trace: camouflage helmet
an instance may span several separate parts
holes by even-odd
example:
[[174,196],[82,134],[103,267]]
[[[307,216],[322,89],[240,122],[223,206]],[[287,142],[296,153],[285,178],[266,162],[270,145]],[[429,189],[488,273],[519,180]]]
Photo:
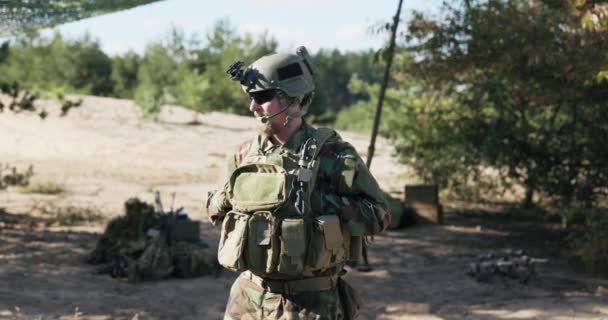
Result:
[[279,90],[289,97],[298,99],[305,114],[310,104],[315,86],[313,77],[316,72],[309,54],[305,47],[301,46],[296,49],[296,54],[288,53],[277,53],[264,56],[255,61],[248,67],[244,71],[240,70],[242,62],[238,61],[232,64],[228,71],[233,80],[238,80],[246,93],[250,93],[267,90]]

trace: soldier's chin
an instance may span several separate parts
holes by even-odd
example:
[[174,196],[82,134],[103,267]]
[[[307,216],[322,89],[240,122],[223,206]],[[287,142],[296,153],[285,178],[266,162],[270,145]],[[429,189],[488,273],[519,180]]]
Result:
[[257,126],[257,131],[261,134],[268,136],[271,136],[275,134],[276,132],[276,130],[272,124],[272,121],[269,121],[265,123],[261,123],[261,118],[257,119],[260,120],[259,124]]

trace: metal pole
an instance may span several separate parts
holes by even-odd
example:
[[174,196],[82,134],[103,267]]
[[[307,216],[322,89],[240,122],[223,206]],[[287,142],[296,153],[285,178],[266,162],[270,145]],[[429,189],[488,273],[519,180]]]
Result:
[[393,23],[391,33],[391,37],[388,51],[389,53],[386,66],[385,68],[383,80],[379,94],[377,107],[374,119],[370,144],[368,150],[368,152],[366,164],[368,168],[371,166],[371,162],[374,154],[375,148],[375,143],[379,125],[385,93],[388,83],[390,71],[394,54],[396,33],[399,21],[402,3],[403,0],[399,0],[399,3],[396,15],[393,18]]
[[[370,168],[375,149],[375,143],[379,125],[385,93],[388,83],[390,71],[394,54],[396,34],[403,0],[399,0],[398,9],[393,19],[393,23],[391,29],[391,35],[388,52],[389,52],[386,66],[380,92],[379,94],[377,107],[374,119],[370,144],[368,150],[366,165]],[[367,246],[365,239],[362,239],[362,246],[363,264],[357,267],[358,270],[362,272],[367,272],[372,270],[372,268],[368,261]]]

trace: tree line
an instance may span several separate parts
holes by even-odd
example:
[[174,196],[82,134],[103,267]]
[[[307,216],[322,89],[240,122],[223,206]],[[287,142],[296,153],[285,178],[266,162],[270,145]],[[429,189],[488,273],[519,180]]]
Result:
[[[5,84],[19,83],[21,87],[48,95],[74,93],[134,99],[150,117],[156,115],[163,104],[178,104],[199,112],[221,111],[243,114],[249,114],[245,96],[225,73],[227,66],[235,60],[242,60],[249,64],[259,57],[277,51],[277,41],[266,34],[256,37],[249,35],[239,36],[228,20],[219,20],[203,40],[196,35],[187,35],[177,29],[171,30],[164,40],[149,44],[142,54],[131,52],[110,56],[102,50],[98,41],[87,35],[77,39],[66,39],[59,32],[48,38],[36,35],[22,36],[10,42],[5,42],[0,48],[0,73]],[[341,53],[337,50],[321,50],[314,56],[319,72],[317,86],[323,89],[318,91],[310,110],[315,122],[334,122],[336,112],[349,106],[365,96],[348,92],[347,85],[352,75],[357,74],[366,81],[375,82],[380,78],[381,65],[374,63],[374,51]]]

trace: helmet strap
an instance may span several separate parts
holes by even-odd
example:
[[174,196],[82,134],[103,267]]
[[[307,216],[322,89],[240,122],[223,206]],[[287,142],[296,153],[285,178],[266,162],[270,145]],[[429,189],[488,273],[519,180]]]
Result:
[[288,109],[295,104],[294,103],[301,101],[300,100],[300,99],[296,97],[290,97],[281,92],[279,95],[279,101],[282,107],[282,108],[281,112],[285,112],[287,114],[286,119],[286,120],[283,125],[285,127],[289,127],[290,124],[293,119],[293,118],[300,117],[304,114],[303,110],[293,112]]

